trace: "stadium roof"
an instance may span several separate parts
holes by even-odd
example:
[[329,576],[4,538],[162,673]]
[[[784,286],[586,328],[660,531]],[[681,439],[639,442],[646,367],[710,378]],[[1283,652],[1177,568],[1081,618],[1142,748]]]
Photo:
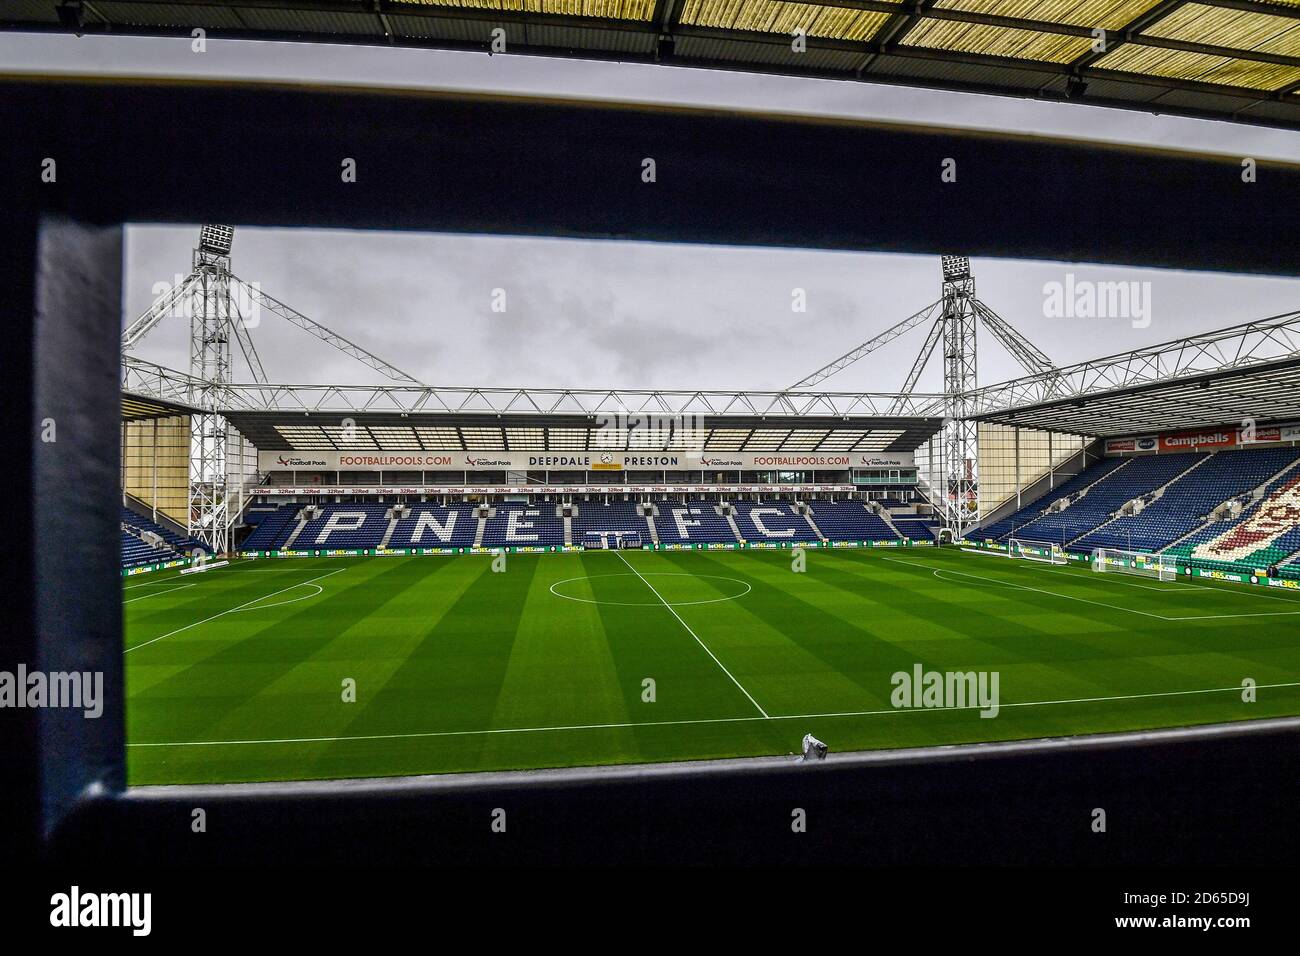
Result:
[[[798,391],[701,391],[474,388],[400,385],[376,386],[237,384],[221,386],[217,408],[263,450],[324,450],[342,445],[387,450],[593,450],[612,447],[604,442],[610,422],[653,424],[665,437],[659,448],[687,447],[671,423],[700,430],[707,452],[913,451],[941,428],[945,404],[943,395]],[[1156,430],[1213,427],[1252,419],[1260,423],[1300,419],[1300,310],[1063,367],[977,389],[968,396],[969,415],[976,420],[1095,436],[1131,435]],[[124,357],[122,369],[123,417],[139,417],[188,410],[205,387],[191,376],[133,357]],[[360,432],[344,441],[341,430],[350,421]]]
[[938,417],[747,415],[704,416],[696,423],[688,418],[684,429],[671,417],[662,425],[610,429],[595,416],[554,414],[485,414],[349,412],[346,424],[337,412],[230,411],[227,419],[261,451],[348,449],[352,450],[581,451],[598,450],[740,452],[883,452],[915,450],[940,429],[943,420]]
[[1273,365],[1192,376],[1177,381],[1127,387],[977,416],[979,420],[1101,437],[1140,434],[1155,431],[1204,428],[1225,425],[1239,426],[1246,418],[1263,423],[1300,420],[1300,362],[1295,359]]
[[193,413],[200,410],[188,405],[135,394],[130,394],[124,391],[121,397],[121,416],[124,421],[153,419]]
[[[320,450],[339,447],[387,450],[590,450],[613,447],[602,442],[612,424],[626,429],[651,428],[667,439],[659,448],[697,447],[701,436],[706,451],[912,451],[942,427],[943,395],[819,391],[681,391],[633,389],[476,388],[415,385],[290,385],[262,383],[209,386],[192,376],[125,354],[121,368],[123,415],[140,403],[192,410],[198,396],[209,396],[218,410],[261,450]],[[702,434],[674,437],[676,428],[695,429]],[[343,439],[344,426],[357,429]]]
[[[9,0],[0,11],[0,28],[43,29],[92,33],[180,35],[202,26],[213,36],[488,50],[494,28],[504,28],[508,51],[863,80],[1135,108],[1300,128],[1300,0],[916,0],[822,0],[806,3],[777,0]],[[792,50],[792,33],[806,31],[806,51]]]
[[1095,436],[1131,435],[1156,430],[1238,425],[1245,419],[1264,422],[1300,419],[1300,312],[1294,312],[1078,364],[976,390],[973,396],[974,419]]

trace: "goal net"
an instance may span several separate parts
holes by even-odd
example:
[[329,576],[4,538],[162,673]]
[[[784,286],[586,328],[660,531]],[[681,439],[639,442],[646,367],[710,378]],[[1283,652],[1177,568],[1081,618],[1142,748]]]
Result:
[[584,535],[582,544],[585,549],[638,549],[643,547],[642,538],[639,532],[625,531],[586,531]]
[[1177,566],[1176,557],[1146,552],[1102,548],[1094,550],[1091,558],[1092,568],[1095,572],[1110,573],[1122,573],[1156,578],[1162,581],[1172,581],[1177,579]]
[[1064,550],[1060,545],[1053,542],[1027,539],[1011,538],[1008,542],[1008,556],[1021,559],[1056,565],[1066,565],[1067,559]]

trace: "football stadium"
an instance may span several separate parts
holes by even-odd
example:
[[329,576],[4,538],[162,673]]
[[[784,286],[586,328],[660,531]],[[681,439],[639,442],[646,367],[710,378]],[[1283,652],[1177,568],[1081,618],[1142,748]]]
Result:
[[[431,386],[236,275],[238,229],[203,225],[188,274],[123,327],[121,375],[121,536],[128,777],[132,785],[322,779],[515,770],[895,749],[1194,726],[1300,714],[1300,312],[1274,316],[1072,365],[1058,365],[980,297],[969,259],[936,256],[933,288],[914,290],[920,309],[780,391],[662,391],[615,383],[601,390]],[[387,384],[279,384],[264,370],[256,345],[259,324],[286,323],[353,358]],[[911,361],[898,392],[829,391],[826,380],[882,347]],[[189,323],[188,372],[144,360],[139,347],[160,324]],[[977,382],[978,348],[996,341],[1024,374],[989,386]],[[790,350],[801,365],[825,361],[819,339]],[[942,392],[917,389],[930,366],[942,368]],[[914,330],[919,352],[894,341]]]

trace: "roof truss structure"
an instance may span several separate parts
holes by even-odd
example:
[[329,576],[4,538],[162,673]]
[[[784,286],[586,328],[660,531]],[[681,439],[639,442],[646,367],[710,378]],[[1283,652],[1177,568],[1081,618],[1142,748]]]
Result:
[[[252,383],[211,386],[221,390],[214,407],[220,414],[264,410],[287,414],[383,413],[416,414],[650,415],[671,416],[707,415],[867,417],[888,417],[890,406],[901,400],[903,417],[927,417],[941,413],[943,396],[929,393],[902,394],[869,392],[704,390],[504,388],[364,385],[301,385]],[[123,356],[122,389],[125,393],[183,403],[193,391],[206,386],[192,376],[131,356]]]
[[[696,391],[497,388],[493,389],[420,386],[303,386],[254,383],[222,386],[214,406],[233,420],[249,423],[260,412],[283,424],[335,424],[344,417],[375,416],[378,423],[430,427],[444,420],[459,430],[461,422],[501,428],[508,418],[511,427],[587,428],[597,416],[695,416],[717,431],[715,449],[722,450],[725,428],[786,428],[790,433],[784,450],[809,439],[802,430],[838,432],[904,430],[912,441],[913,422],[942,420],[944,395],[799,391]],[[969,405],[976,420],[1095,436],[1137,434],[1156,429],[1197,428],[1252,419],[1261,422],[1300,418],[1300,315],[1300,310],[975,389]],[[164,404],[178,412],[193,407],[193,398],[205,385],[187,374],[126,355],[122,367],[123,401]],[[543,439],[558,446],[568,440],[558,432]],[[746,431],[739,446],[728,450],[745,450],[751,436]],[[458,430],[455,439],[468,449],[471,445]]]
[[[525,12],[506,0],[62,0],[11,0],[0,12],[0,28],[183,36],[200,26],[212,36],[488,50],[494,29],[504,28],[508,51],[841,78],[1120,106],[1300,128],[1300,4],[1292,0],[960,0],[818,0],[806,3],[769,0],[615,0],[600,4],[561,0],[534,0]],[[798,51],[792,39],[796,30],[805,32],[805,48]]]
[[786,416],[759,417],[743,415],[706,417],[698,421],[645,422],[626,427],[608,427],[598,416],[510,414],[506,415],[357,413],[344,427],[336,415],[315,414],[298,416],[266,412],[231,412],[228,420],[261,451],[363,450],[398,451],[532,451],[563,452],[616,451],[732,453],[863,453],[913,451],[941,428],[941,418]]
[[979,389],[972,395],[972,414],[975,419],[1099,436],[1135,434],[1157,429],[1194,428],[1252,420],[1260,422],[1300,418],[1300,315],[1298,311],[1122,353]]

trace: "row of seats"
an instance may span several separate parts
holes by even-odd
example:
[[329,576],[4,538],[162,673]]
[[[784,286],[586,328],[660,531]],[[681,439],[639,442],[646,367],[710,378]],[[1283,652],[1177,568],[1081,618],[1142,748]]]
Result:
[[1295,464],[1300,457],[1300,449],[1276,448],[1245,452],[1224,452],[1216,454],[1168,487],[1160,497],[1136,514],[1118,518],[1075,542],[1074,547],[1085,550],[1104,547],[1148,551],[1163,549],[1203,524],[1214,509],[1225,501],[1250,492],[1283,469]]
[[704,499],[695,499],[682,502],[665,501],[657,503],[659,514],[654,520],[661,543],[674,544],[736,542],[737,538],[726,518],[717,514],[715,503]]
[[894,524],[905,537],[917,541],[935,541],[937,537],[937,526],[933,521],[925,519],[893,516],[892,520]]
[[817,526],[829,540],[889,540],[897,537],[887,523],[861,501],[843,500],[839,501],[813,501],[809,503]]
[[804,516],[798,513],[792,504],[779,502],[738,501],[734,503],[736,524],[744,540],[805,542],[818,541],[819,537]]
[[[1204,453],[1200,452],[1103,459],[1015,514],[971,532],[972,539],[1005,541],[1012,537],[1055,542],[1081,554],[1100,548],[1166,552],[1184,557],[1199,566],[1238,569],[1264,568],[1285,561],[1300,551],[1300,449],[1274,447]],[[1212,522],[1212,513],[1233,500],[1246,505],[1238,517]],[[1144,505],[1133,515],[1118,515],[1124,504],[1141,499]],[[1047,509],[1064,497],[1071,502],[1064,510],[1053,512]],[[1251,498],[1262,487],[1262,498]]]
[[138,537],[125,529],[121,533],[120,552],[121,568],[129,568],[161,561],[172,560],[179,556],[172,548],[156,548],[146,543]]
[[[179,534],[147,517],[123,506],[119,514],[121,533],[120,548],[121,568],[128,568],[191,556],[195,550],[211,551],[205,544],[187,536]],[[157,535],[164,543],[164,547],[156,548],[144,541],[142,536],[147,532]]]
[[478,520],[474,512],[476,507],[468,502],[449,506],[423,505],[411,505],[408,516],[399,520],[393,534],[388,543],[389,548],[422,547],[471,547],[476,537]]
[[[727,517],[718,514],[716,503],[707,499],[663,500],[654,503],[658,514],[652,519],[660,542],[674,544],[737,542],[737,536],[746,541],[810,542],[818,540],[818,533],[790,501],[734,501],[735,531]],[[305,504],[291,503],[261,514],[242,546],[244,550],[277,550],[291,545],[294,549],[375,549],[383,543],[391,520],[384,515],[394,506],[385,502],[322,503],[320,514],[297,531]],[[420,547],[467,547],[475,544],[479,523],[474,504],[433,505],[409,504],[410,514],[398,521],[386,546],[393,548]],[[481,545],[487,547],[512,546],[552,546],[565,544],[564,521],[551,503],[502,502],[494,505],[495,513],[485,523]],[[823,535],[832,540],[893,540],[899,535],[861,501],[810,501],[814,521]],[[624,501],[609,503],[580,502],[572,522],[572,542],[590,541],[604,531],[636,532],[649,536],[649,526],[637,502]],[[935,528],[931,519],[911,517],[897,520],[899,533],[916,541],[934,540]]]
[[1091,485],[1128,463],[1129,459],[1114,457],[1101,459],[1078,474],[1051,489],[1034,501],[1009,516],[979,528],[969,536],[981,540],[1002,541],[1022,527],[1042,515],[1050,505],[1064,498],[1072,498]]
[[532,506],[520,503],[508,503],[495,505],[495,514],[487,520],[481,545],[488,547],[519,546],[561,546],[565,544],[563,519],[556,515],[556,505],[548,503]]
[[611,503],[583,502],[577,505],[578,513],[572,520],[572,542],[578,544],[600,545],[609,532],[621,532],[639,535],[643,542],[649,539],[648,523],[637,501],[616,501]]
[[1177,554],[1195,566],[1241,570],[1267,569],[1286,560],[1300,551],[1300,469],[1293,467],[1269,483],[1260,498],[1247,505],[1237,518],[1214,522],[1170,548],[1168,553]]
[[295,549],[373,549],[379,547],[390,522],[384,516],[391,506],[381,502],[356,503],[325,505],[318,516],[308,521],[292,542]]
[[242,547],[246,550],[275,550],[281,546],[295,525],[295,516],[303,509],[301,504],[292,503],[282,505],[274,512],[260,516],[252,533],[244,540]]
[[1072,550],[1089,550],[1070,544],[1105,522],[1128,501],[1150,493],[1208,457],[1207,453],[1179,453],[1128,459],[1128,464],[1115,470],[1076,499],[1064,510],[1046,514],[1029,522],[1014,533],[1016,538],[1055,542]]

